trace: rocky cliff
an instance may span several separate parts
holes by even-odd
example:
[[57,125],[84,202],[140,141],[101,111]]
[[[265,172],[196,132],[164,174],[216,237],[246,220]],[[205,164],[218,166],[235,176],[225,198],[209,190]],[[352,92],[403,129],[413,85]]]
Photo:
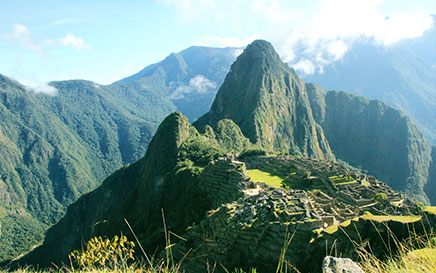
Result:
[[432,161],[430,166],[429,173],[428,181],[424,188],[424,190],[426,193],[431,203],[432,204],[436,204],[436,148],[434,145],[432,148]]
[[427,183],[429,166],[431,161],[431,146],[419,131],[404,114],[376,100],[371,100],[339,91],[324,91],[314,84],[307,84],[307,89],[316,121],[322,126],[333,152],[338,158],[347,162],[354,166],[363,168],[389,184],[395,189],[405,192],[423,202],[429,203],[423,186]]

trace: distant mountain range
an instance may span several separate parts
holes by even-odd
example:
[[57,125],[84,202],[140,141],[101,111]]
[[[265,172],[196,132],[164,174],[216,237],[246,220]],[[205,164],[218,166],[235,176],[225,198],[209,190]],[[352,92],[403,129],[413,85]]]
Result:
[[[260,197],[249,190],[257,188],[246,174],[243,163],[233,161],[229,152],[250,156],[264,153],[281,154],[277,159],[259,157],[259,166],[272,172],[301,176],[300,187],[326,191],[334,197],[339,210],[348,215],[353,212],[335,192],[339,187],[357,183],[345,169],[346,182],[315,187],[315,181],[325,175],[331,180],[344,178],[344,174],[336,174],[341,167],[332,162],[336,157],[375,174],[393,187],[415,196],[421,201],[428,201],[423,189],[428,180],[432,162],[432,147],[405,115],[377,100],[371,100],[339,91],[325,91],[316,85],[303,83],[291,68],[282,62],[270,43],[259,39],[248,46],[232,65],[209,111],[191,125],[179,111],[169,115],[160,125],[150,144],[144,157],[132,164],[120,169],[106,179],[99,188],[83,196],[69,207],[65,216],[48,231],[43,244],[18,261],[20,263],[48,266],[52,263],[66,262],[69,253],[94,236],[112,236],[121,232],[129,234],[124,219],[128,220],[148,253],[154,253],[164,246],[161,209],[165,211],[168,228],[177,234],[183,234],[188,226],[202,223],[196,229],[210,229],[212,234],[211,240],[222,248],[216,250],[208,249],[213,257],[229,267],[236,260],[244,261],[243,252],[236,243],[228,245],[243,229],[239,221],[246,213],[235,214],[225,221],[235,203],[250,206],[253,200]],[[376,202],[374,189],[383,188],[414,211],[419,207],[400,193],[396,193],[371,178],[357,186],[360,192],[357,196],[372,194],[372,199],[364,199],[366,205]],[[391,212],[399,214],[410,213],[402,212],[401,205],[393,205],[389,203],[377,205],[373,212],[378,213],[389,204]],[[313,228],[309,228],[308,232],[297,235],[305,240],[296,244],[304,246],[313,234]],[[311,219],[309,205],[305,204],[304,219],[309,224],[320,219]],[[298,162],[285,166],[271,162],[281,158]],[[247,208],[253,218],[264,202],[260,198],[258,206]],[[331,166],[324,169],[325,174],[311,175],[318,165]],[[283,204],[272,205],[269,214],[279,214]],[[271,196],[284,196],[283,192],[266,187]],[[187,246],[196,247],[196,237],[187,237]],[[239,199],[242,187],[248,187],[247,199]],[[273,225],[272,221],[259,219],[256,226]],[[353,210],[363,214],[364,206],[360,205]],[[215,223],[209,217],[215,213],[219,213]],[[291,213],[283,216],[290,221],[295,214]],[[303,162],[308,165],[307,169],[298,170]],[[236,181],[244,181],[249,184],[230,184]],[[292,197],[290,204],[302,199]],[[297,196],[306,193],[290,191]],[[213,160],[224,156],[228,157],[219,161]],[[225,235],[227,229],[233,230],[231,234]],[[187,232],[189,236],[204,236]],[[323,198],[324,202],[331,203],[331,199]],[[231,254],[237,258],[226,259]],[[281,219],[276,215],[276,220],[280,224]]]
[[172,53],[161,62],[148,66],[136,74],[118,81],[121,83],[133,83],[140,86],[146,90],[151,90],[162,95],[170,100],[177,110],[182,112],[187,116],[190,121],[194,121],[199,117],[208,111],[219,87],[222,83],[226,74],[229,70],[230,66],[241,51],[241,49],[235,48],[214,48],[193,46],[178,53]]

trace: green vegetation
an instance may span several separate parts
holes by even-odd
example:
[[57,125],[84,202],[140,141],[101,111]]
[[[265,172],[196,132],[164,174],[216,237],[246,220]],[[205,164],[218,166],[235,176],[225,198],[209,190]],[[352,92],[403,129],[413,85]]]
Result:
[[[9,247],[0,248],[0,262],[8,258],[12,258],[40,241],[46,228],[56,222],[65,212],[66,206],[78,199],[81,195],[94,189],[110,174],[124,165],[136,161],[145,154],[147,147],[158,125],[168,113],[180,108],[192,121],[209,109],[217,88],[223,80],[235,57],[233,48],[224,49],[200,47],[192,47],[177,54],[173,54],[160,63],[149,66],[139,73],[114,84],[106,86],[83,80],[62,81],[49,83],[59,91],[55,97],[42,94],[34,94],[30,89],[0,74],[0,174],[0,208],[7,212],[0,215],[0,223],[13,233],[0,235],[0,245]],[[171,94],[179,86],[189,86],[190,79],[200,74],[217,85],[206,93],[197,93],[183,94],[179,99],[172,99]],[[31,216],[21,217],[14,217],[16,207],[26,211]],[[25,232],[20,226],[29,227]]]
[[250,149],[246,149],[241,152],[238,158],[238,159],[243,160],[248,157],[255,156],[263,156],[267,155],[267,152],[265,150],[257,148],[252,148]]
[[73,251],[70,255],[73,264],[77,264],[82,270],[99,269],[122,270],[127,270],[129,267],[129,261],[134,261],[134,242],[128,241],[126,236],[122,235],[120,237],[114,236],[111,240],[98,237],[91,238],[86,245],[86,249]]
[[412,273],[430,273],[435,272],[436,266],[436,242],[435,237],[431,237],[431,233],[424,237],[420,237],[413,234],[408,241],[397,242],[399,251],[395,254],[393,254],[386,259],[382,259],[378,258],[370,252],[362,250],[359,251],[359,256],[361,260],[360,265],[365,272],[384,273],[401,273],[405,272]]
[[[367,99],[340,91],[325,91],[315,84],[306,84],[306,88],[315,120],[323,129],[332,151],[337,158],[348,163],[353,166],[365,170],[397,190],[403,191],[411,196],[415,196],[418,200],[428,205],[429,200],[424,190],[424,184],[434,180],[429,180],[428,172],[431,164],[431,145],[405,115],[399,111],[388,106],[379,101]],[[432,192],[429,186],[427,192]]]
[[262,171],[258,169],[247,169],[247,172],[251,179],[255,182],[263,182],[271,186],[278,188],[283,187],[283,179],[279,177],[268,172]]
[[220,121],[230,119],[238,126],[243,135],[249,139],[251,143],[268,151],[288,153],[312,157],[332,159],[334,158],[322,129],[314,120],[310,107],[304,84],[287,64],[283,63],[271,44],[265,41],[258,40],[251,43],[237,59],[219,90],[210,111],[192,124],[202,133],[208,125],[216,131]]
[[140,90],[131,88],[129,93],[122,92],[121,86],[99,86],[91,82],[83,81],[67,81],[50,83],[59,91],[56,96],[33,93],[18,83],[0,75],[0,153],[4,156],[0,157],[0,186],[3,190],[0,194],[0,207],[5,210],[0,216],[0,222],[12,233],[4,233],[0,238],[0,245],[8,246],[0,249],[0,261],[14,257],[40,242],[46,228],[56,222],[64,213],[67,206],[76,200],[83,194],[97,187],[105,177],[125,164],[137,160],[143,155],[159,121],[170,111],[171,107],[155,94],[144,92],[138,95],[137,100],[142,102],[141,106],[128,104],[132,93]]
[[208,141],[201,136],[193,137],[187,140],[181,145],[178,156],[180,161],[189,160],[199,165],[203,166],[220,157],[224,156],[225,153],[215,145]]

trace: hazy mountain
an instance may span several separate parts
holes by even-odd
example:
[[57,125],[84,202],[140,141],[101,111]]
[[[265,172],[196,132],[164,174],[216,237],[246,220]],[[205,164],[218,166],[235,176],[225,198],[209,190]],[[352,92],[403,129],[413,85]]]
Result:
[[148,90],[152,90],[169,98],[176,108],[193,121],[208,111],[219,87],[222,83],[231,65],[241,50],[237,48],[215,48],[194,46],[177,53],[172,53],[161,62],[148,66],[136,74],[119,81],[125,83],[130,83],[134,82]]
[[[388,183],[406,192],[415,194],[422,200],[427,199],[422,189],[428,176],[431,147],[411,122],[400,112],[378,101],[370,101],[364,98],[337,91],[326,92],[313,84],[304,85],[293,72],[280,61],[271,45],[264,41],[254,41],[236,60],[218,93],[210,112],[201,118],[195,125],[204,131],[203,135],[181,114],[177,112],[170,115],[161,123],[143,158],[133,164],[122,168],[107,178],[100,187],[82,197],[68,208],[66,215],[48,231],[43,244],[21,259],[20,263],[47,265],[67,260],[68,254],[90,238],[97,235],[112,236],[121,232],[129,234],[124,218],[128,220],[148,253],[154,253],[164,246],[161,208],[164,212],[168,230],[182,235],[188,226],[201,223],[196,229],[221,229],[220,233],[210,239],[217,243],[227,229],[242,229],[237,217],[224,221],[219,217],[209,225],[209,217],[219,210],[206,211],[223,207],[225,217],[228,206],[223,204],[236,201],[240,196],[241,190],[256,187],[251,184],[230,184],[236,181],[248,181],[249,177],[244,174],[244,167],[230,164],[232,160],[224,160],[222,164],[210,162],[230,151],[265,147],[276,152],[295,154],[310,154],[311,141],[316,133],[325,132],[325,143],[337,157],[389,179]],[[320,159],[310,159],[297,156],[289,159],[302,160],[296,165],[289,165],[286,170],[287,175],[304,162],[311,168],[320,164]],[[262,162],[257,165],[272,172],[281,172],[284,167],[268,161]],[[343,169],[340,164],[324,163],[335,175],[318,173],[316,177],[326,176],[338,177],[337,169]],[[310,169],[299,170],[306,189],[309,185]],[[382,188],[399,198],[405,198],[380,183],[374,181],[374,187]],[[283,140],[274,135],[282,131],[282,137],[291,143],[287,146],[274,144]],[[303,134],[305,138],[291,137],[287,130],[294,128],[296,135]],[[310,229],[300,235],[307,239],[314,234]],[[237,255],[232,250],[238,244],[229,246],[227,255]],[[264,104],[266,108],[244,106],[246,101],[255,106]],[[243,119],[234,114],[239,109],[246,115]],[[272,223],[269,217],[259,225]],[[393,206],[391,212],[400,213],[399,209]],[[270,124],[274,119],[283,124]],[[293,106],[297,108],[296,113],[290,113]],[[229,138],[224,132],[230,132],[233,137]],[[241,199],[238,204],[250,203]],[[280,194],[271,189],[273,196]],[[333,190],[327,186],[326,192]],[[241,261],[245,256],[238,256]],[[255,130],[246,124],[254,126]],[[299,123],[300,117],[304,122]]]
[[360,40],[355,42],[341,60],[329,65],[324,68],[323,73],[318,72],[313,75],[303,76],[304,81],[317,83],[323,88],[329,90],[343,90],[372,99],[378,99],[401,111],[411,118],[425,136],[435,145],[436,141],[436,25],[431,29],[425,32],[422,37],[405,40],[389,46],[378,45],[372,42]]

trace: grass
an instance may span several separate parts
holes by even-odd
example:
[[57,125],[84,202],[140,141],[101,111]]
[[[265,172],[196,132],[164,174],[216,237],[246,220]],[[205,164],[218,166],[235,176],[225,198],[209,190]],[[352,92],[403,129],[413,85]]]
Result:
[[344,182],[338,183],[335,184],[337,185],[343,185],[354,184],[358,182],[355,180],[351,181]]
[[344,227],[346,227],[350,225],[352,221],[358,221],[359,219],[359,217],[355,217],[355,218],[347,220],[339,224],[330,226],[324,229],[323,232],[325,232],[329,234],[332,234],[339,230],[339,226]]
[[364,272],[379,273],[432,273],[436,272],[436,242],[435,238],[427,235],[423,237],[413,235],[408,242],[397,242],[399,249],[397,254],[385,260],[381,260],[372,254],[362,250],[359,254],[361,260],[360,265]]
[[436,216],[436,206],[429,206],[425,208],[424,211],[428,212],[429,213],[435,214]]
[[361,218],[367,220],[369,220],[381,223],[382,222],[390,221],[394,221],[403,223],[403,224],[416,222],[422,219],[422,217],[420,216],[406,216],[380,215],[371,215],[367,214],[360,217]]
[[271,186],[278,188],[283,187],[283,179],[268,172],[262,171],[258,169],[248,169],[247,172],[251,179],[255,182],[259,183],[263,182]]
[[[399,251],[384,260],[380,259],[371,253],[371,248],[368,248],[363,245],[356,245],[355,249],[360,259],[358,265],[362,268],[364,272],[379,273],[425,273],[436,272],[436,236],[432,231],[422,236],[418,236],[412,232],[409,238],[405,241],[395,241]],[[158,262],[152,261],[151,263],[139,262],[126,263],[127,259],[123,259],[121,264],[117,266],[102,266],[89,264],[81,267],[73,266],[74,260],[72,262],[70,267],[60,267],[55,269],[45,270],[38,270],[31,267],[26,267],[13,271],[19,273],[43,273],[47,272],[72,273],[92,272],[105,273],[185,273],[181,268],[181,262],[175,264],[172,260],[171,243],[168,232],[165,236],[167,245],[166,252],[168,257]],[[280,255],[276,273],[299,272],[298,269],[289,264],[285,257],[290,244],[295,234],[295,230],[293,234],[286,232],[283,248]],[[383,221],[394,220],[404,222],[415,221],[414,217],[377,216],[371,215],[365,215],[361,217],[372,221]],[[244,271],[240,269],[236,269],[229,271],[224,268],[226,273],[256,273],[255,269]],[[102,242],[98,247],[106,247],[106,251],[111,251],[111,245],[114,246],[114,239],[108,241],[106,246]],[[344,228],[360,218],[356,217],[340,224]],[[215,272],[215,266],[204,272],[211,273]],[[332,229],[338,229],[339,225],[336,225],[324,230]],[[0,269],[0,273],[8,272]],[[124,241],[124,243],[130,243],[133,247],[133,243]],[[122,241],[120,237],[118,246]],[[116,243],[114,249],[118,249]],[[396,238],[393,234],[392,238]],[[94,241],[94,245],[98,244]]]

